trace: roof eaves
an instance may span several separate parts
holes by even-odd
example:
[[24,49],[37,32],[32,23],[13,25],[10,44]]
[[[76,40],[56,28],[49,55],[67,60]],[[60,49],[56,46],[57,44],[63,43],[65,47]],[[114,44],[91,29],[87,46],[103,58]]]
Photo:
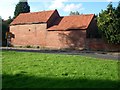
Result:
[[20,25],[31,24],[45,24],[47,22],[33,22],[29,23],[20,23],[14,24],[10,24],[10,26],[15,25]]

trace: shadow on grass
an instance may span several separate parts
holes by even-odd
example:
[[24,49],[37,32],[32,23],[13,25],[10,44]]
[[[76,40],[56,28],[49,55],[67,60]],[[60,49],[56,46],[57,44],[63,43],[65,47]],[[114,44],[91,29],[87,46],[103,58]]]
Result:
[[119,88],[118,84],[119,85],[120,84],[116,81],[104,80],[97,80],[81,79],[83,78],[77,79],[69,79],[66,75],[65,77],[67,78],[56,78],[58,77],[54,78],[40,77],[31,76],[27,76],[24,74],[17,74],[15,75],[3,75],[2,80],[2,85],[3,89],[6,88]]

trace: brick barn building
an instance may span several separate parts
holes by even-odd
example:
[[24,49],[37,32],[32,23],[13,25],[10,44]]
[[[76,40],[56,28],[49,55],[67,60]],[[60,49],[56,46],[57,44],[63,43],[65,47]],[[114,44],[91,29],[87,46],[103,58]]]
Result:
[[89,38],[94,38],[98,36],[98,32],[97,25],[94,14],[86,14],[69,16],[65,16],[61,17],[58,12],[57,10],[52,10],[50,11],[46,11],[27,13],[23,13],[16,17],[10,25],[10,32],[12,32],[15,36],[15,37],[11,39],[11,44],[15,46],[28,46],[26,45],[34,46],[38,46],[43,47],[60,49],[61,48],[71,48],[84,49],[87,47],[86,44],[86,39]]

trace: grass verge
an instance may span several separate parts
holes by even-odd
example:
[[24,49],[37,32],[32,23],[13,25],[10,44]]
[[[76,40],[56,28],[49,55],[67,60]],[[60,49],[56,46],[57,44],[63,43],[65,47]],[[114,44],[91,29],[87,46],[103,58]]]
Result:
[[118,86],[119,79],[118,74],[118,61],[110,60],[105,60],[88,57],[77,55],[68,55],[50,54],[34,53],[24,52],[4,51],[2,53],[2,82],[3,88],[117,88]]

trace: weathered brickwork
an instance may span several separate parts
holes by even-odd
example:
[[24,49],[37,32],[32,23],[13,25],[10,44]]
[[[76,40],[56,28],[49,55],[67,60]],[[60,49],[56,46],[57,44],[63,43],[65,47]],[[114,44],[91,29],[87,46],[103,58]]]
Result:
[[93,38],[95,39],[87,39],[86,42],[86,46],[88,47],[85,47],[89,50],[95,50],[96,52],[96,50],[109,51],[120,51],[120,44],[112,44],[108,43],[105,41],[101,39],[97,39]]
[[10,33],[11,31],[14,35],[15,33],[15,38],[13,38],[11,43],[14,45],[20,45],[24,46],[29,45],[35,45],[44,46],[45,44],[45,40],[46,26],[48,25],[44,24],[32,24],[26,25],[28,24],[24,25],[20,25],[10,26]]
[[74,48],[83,49],[85,44],[86,33],[85,29],[84,31],[80,30],[71,30],[69,31],[48,31],[46,41],[46,45],[47,47],[60,48]]
[[54,10],[50,11],[46,11],[38,12],[31,13],[21,14],[13,20],[13,21],[10,25],[10,32],[15,35],[15,36],[16,37],[11,39],[11,44],[14,46],[37,46],[51,48],[59,49],[64,48],[78,49],[80,50],[84,49],[93,50],[100,50],[113,51],[117,51],[120,49],[120,45],[115,45],[109,44],[104,41],[100,39],[98,39],[99,35],[98,32],[97,23],[95,19],[94,20],[95,15],[93,14],[79,15],[71,16],[67,16],[61,17],[57,11],[58,10]]
[[57,49],[64,48],[84,48],[86,36],[86,30],[77,30],[61,31],[47,31],[46,28],[47,25],[45,24],[32,24],[28,25],[21,25],[11,26],[10,29],[13,34],[15,34],[15,38],[12,39],[11,42],[14,46],[25,46],[29,45],[45,47],[54,48],[59,48]]

